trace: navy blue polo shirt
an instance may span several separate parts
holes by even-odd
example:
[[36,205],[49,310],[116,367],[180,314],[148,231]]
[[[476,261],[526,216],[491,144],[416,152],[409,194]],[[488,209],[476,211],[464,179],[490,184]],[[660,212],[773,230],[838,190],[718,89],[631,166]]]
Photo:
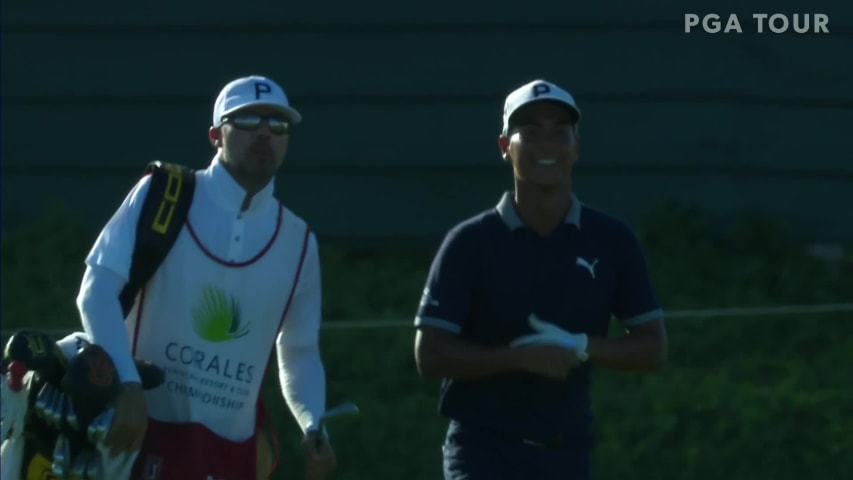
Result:
[[[496,207],[459,223],[448,233],[434,259],[415,321],[416,326],[437,327],[459,335],[467,341],[486,346],[506,346],[516,338],[533,332],[528,323],[530,313],[571,332],[605,336],[612,316],[628,327],[662,318],[662,311],[652,286],[644,253],[635,234],[625,223],[596,209],[585,206],[573,195],[571,207],[564,222],[545,238],[522,224],[514,206],[511,193],[506,192]],[[457,382],[446,378],[442,383],[439,404],[440,413],[463,424],[501,431],[535,441],[546,442],[561,439],[575,443],[591,444],[593,419],[590,401],[590,364],[586,363],[572,372],[566,382],[559,382],[523,372],[506,374],[473,381]]]

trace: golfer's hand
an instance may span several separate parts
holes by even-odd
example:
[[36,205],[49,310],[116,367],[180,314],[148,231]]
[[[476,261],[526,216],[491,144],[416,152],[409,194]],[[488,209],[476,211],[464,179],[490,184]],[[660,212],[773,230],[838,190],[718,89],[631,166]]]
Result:
[[309,480],[320,480],[328,478],[334,471],[337,465],[336,457],[327,437],[321,432],[317,430],[307,432],[304,438],[302,444],[305,457],[306,477]]
[[143,389],[140,383],[130,382],[122,385],[122,390],[115,402],[115,413],[109,430],[104,440],[104,445],[109,449],[111,458],[121,453],[135,451],[140,449],[146,433],[148,422],[148,418]]
[[580,363],[577,352],[574,348],[553,344],[546,344],[530,344],[514,347],[521,369],[528,372],[558,381],[564,381],[572,370]]
[[589,357],[586,351],[588,343],[588,336],[585,334],[577,334],[566,331],[553,324],[541,320],[534,314],[530,314],[528,321],[532,328],[536,333],[522,336],[517,338],[509,344],[513,347],[530,344],[540,344],[544,343],[562,345],[568,348],[573,348],[577,354],[580,361],[584,363]]

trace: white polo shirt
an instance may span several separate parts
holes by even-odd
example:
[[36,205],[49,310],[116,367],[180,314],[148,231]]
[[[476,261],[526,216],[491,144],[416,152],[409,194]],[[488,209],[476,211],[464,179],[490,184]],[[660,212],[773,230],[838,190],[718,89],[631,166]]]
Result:
[[[198,422],[227,439],[240,442],[253,434],[256,402],[276,339],[280,345],[316,345],[319,333],[321,293],[317,240],[303,221],[273,198],[273,182],[254,196],[247,211],[239,211],[246,193],[220,163],[216,157],[208,168],[196,173],[197,188],[187,221],[170,253],[141,294],[124,322],[133,355],[153,362],[167,371],[165,384],[145,393],[150,417],[164,422]],[[151,179],[146,176],[138,182],[100,234],[87,259],[87,264],[108,268],[127,280],[141,207]],[[121,378],[129,378],[132,365],[125,359],[115,359]]]

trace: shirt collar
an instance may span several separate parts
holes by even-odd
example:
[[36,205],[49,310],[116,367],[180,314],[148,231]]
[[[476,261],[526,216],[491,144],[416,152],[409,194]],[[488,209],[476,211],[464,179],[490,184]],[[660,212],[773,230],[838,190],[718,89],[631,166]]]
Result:
[[[202,178],[210,195],[220,206],[228,211],[239,212],[246,195],[246,191],[233,177],[222,164],[219,152],[213,158],[209,167],[203,171]],[[274,201],[274,179],[253,196],[246,212],[250,214],[263,212]]]
[[[524,226],[518,214],[513,201],[513,196],[512,192],[505,192],[496,207],[498,213],[503,221],[511,230],[515,230]],[[581,203],[573,192],[571,195],[571,206],[564,220],[565,223],[574,226],[580,230],[581,211],[582,207]]]

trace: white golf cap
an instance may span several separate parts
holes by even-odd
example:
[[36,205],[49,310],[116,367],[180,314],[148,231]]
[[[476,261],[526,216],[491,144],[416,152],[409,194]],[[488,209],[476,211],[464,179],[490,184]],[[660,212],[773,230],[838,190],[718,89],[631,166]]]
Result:
[[301,114],[290,105],[287,95],[277,83],[267,77],[254,75],[233,80],[222,89],[215,101],[212,120],[212,124],[215,128],[221,125],[223,117],[237,110],[251,106],[264,106],[273,108],[280,111],[290,119],[292,123],[297,124],[301,122],[302,118]]
[[505,134],[509,126],[509,121],[513,114],[521,107],[530,103],[540,101],[554,101],[563,104],[575,113],[578,123],[581,118],[581,113],[575,102],[573,96],[568,92],[553,83],[541,79],[537,79],[522,86],[513,91],[506,97],[503,115],[503,130]]

